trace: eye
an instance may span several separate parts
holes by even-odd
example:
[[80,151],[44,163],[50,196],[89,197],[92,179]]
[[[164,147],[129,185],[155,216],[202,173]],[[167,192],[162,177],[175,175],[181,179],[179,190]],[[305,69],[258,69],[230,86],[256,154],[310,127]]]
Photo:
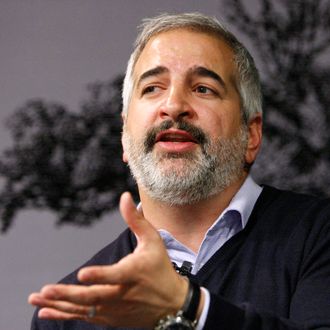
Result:
[[160,87],[152,85],[150,86],[148,86],[144,88],[143,89],[141,93],[143,95],[157,92],[160,88]]
[[217,95],[217,92],[214,90],[210,88],[203,85],[201,85],[197,86],[194,90],[195,92],[199,94],[212,95]]

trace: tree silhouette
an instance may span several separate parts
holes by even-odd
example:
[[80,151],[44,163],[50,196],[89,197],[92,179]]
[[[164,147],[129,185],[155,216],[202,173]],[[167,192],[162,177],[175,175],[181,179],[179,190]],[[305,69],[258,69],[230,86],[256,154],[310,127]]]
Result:
[[112,81],[91,84],[88,88],[88,99],[82,104],[80,113],[69,112],[63,105],[37,100],[28,101],[12,115],[8,122],[13,138],[13,146],[4,151],[0,159],[0,174],[2,178],[2,189],[0,193],[0,215],[2,223],[1,231],[5,232],[10,227],[17,212],[22,209],[29,208],[49,209],[55,212],[58,218],[57,224],[72,223],[79,225],[88,225],[105,213],[117,207],[121,192],[128,189],[136,193],[135,186],[127,168],[121,159],[122,154],[120,141],[122,125],[121,116],[121,93],[122,76]]
[[[330,177],[327,170],[330,166],[330,133],[327,129],[330,125],[330,65],[329,61],[330,35],[330,0],[308,0],[286,1],[255,0],[258,10],[251,11],[245,0],[223,0],[222,12],[233,26],[250,39],[261,74],[264,98],[264,141],[262,151],[252,171],[258,181],[292,189],[330,196]],[[122,76],[111,81],[94,83],[88,86],[88,97],[82,104],[79,112],[70,112],[64,105],[38,100],[27,101],[7,122],[13,137],[13,146],[4,151],[0,158],[0,175],[1,179],[0,204],[1,231],[6,232],[11,226],[18,211],[28,208],[51,209],[57,216],[57,224],[71,223],[78,225],[89,225],[117,206],[121,192],[128,189],[136,194],[136,188],[128,169],[121,159],[121,92]]]
[[222,0],[222,9],[230,24],[234,26],[251,41],[261,74],[263,88],[265,116],[264,121],[264,131],[265,137],[262,151],[253,169],[254,175],[261,181],[296,190],[309,192],[321,195],[330,195],[330,177],[327,172],[330,167],[330,133],[328,129],[330,122],[330,56],[330,0],[299,0],[293,1],[281,0],[277,1],[265,0],[256,1],[254,11],[250,10],[251,6],[247,1],[237,0]]

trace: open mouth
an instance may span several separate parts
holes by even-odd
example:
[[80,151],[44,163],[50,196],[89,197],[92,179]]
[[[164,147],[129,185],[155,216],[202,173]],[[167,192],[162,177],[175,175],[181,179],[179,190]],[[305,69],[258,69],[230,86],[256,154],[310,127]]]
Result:
[[162,150],[169,153],[174,153],[176,154],[186,152],[191,152],[196,146],[199,142],[188,132],[183,130],[177,129],[168,129],[157,134],[155,140],[155,145]]
[[159,142],[163,142],[184,143],[188,143],[186,142],[198,144],[196,143],[198,143],[194,137],[189,133],[185,131],[177,129],[171,129],[160,132],[156,137],[155,142],[155,143]]

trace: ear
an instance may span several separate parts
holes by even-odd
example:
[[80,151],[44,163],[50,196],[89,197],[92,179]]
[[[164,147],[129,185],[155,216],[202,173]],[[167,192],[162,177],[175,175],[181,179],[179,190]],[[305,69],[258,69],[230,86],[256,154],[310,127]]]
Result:
[[[125,147],[125,143],[123,141],[123,132],[122,134],[121,141],[123,150],[122,157],[123,162],[126,163],[128,162],[128,159],[126,155]],[[123,130],[125,129],[126,117],[126,115],[122,113],[121,115],[123,124]]]
[[247,164],[252,164],[255,160],[257,156],[259,150],[261,146],[262,136],[262,115],[259,113],[254,116],[254,118],[249,122],[248,127],[248,143],[246,152],[245,156],[245,160]]
[[124,163],[128,163],[128,160],[125,152],[123,149],[122,158],[122,159]]

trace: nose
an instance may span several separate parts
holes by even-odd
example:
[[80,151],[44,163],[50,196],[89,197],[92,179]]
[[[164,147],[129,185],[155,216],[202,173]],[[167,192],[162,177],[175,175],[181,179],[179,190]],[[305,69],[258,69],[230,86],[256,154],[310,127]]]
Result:
[[192,118],[194,115],[194,111],[189,101],[189,97],[182,88],[175,87],[173,86],[169,91],[164,103],[160,109],[160,115],[162,119],[171,119],[175,121],[179,120],[183,118]]

